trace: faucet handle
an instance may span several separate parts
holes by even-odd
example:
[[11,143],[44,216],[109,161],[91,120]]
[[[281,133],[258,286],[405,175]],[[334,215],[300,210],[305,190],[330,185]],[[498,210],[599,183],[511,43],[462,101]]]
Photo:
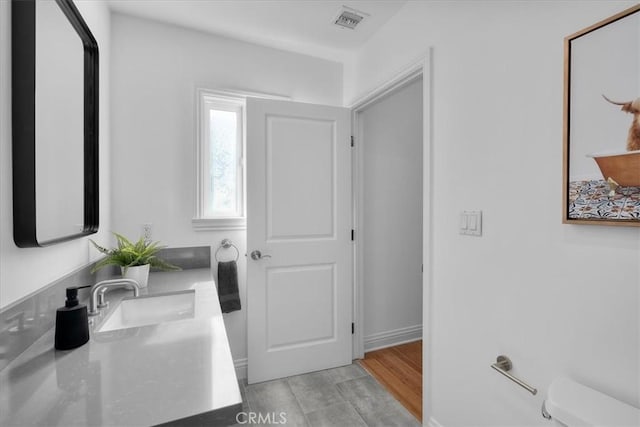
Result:
[[106,289],[102,289],[98,294],[97,308],[105,308],[109,306],[109,302],[105,300],[105,297]]

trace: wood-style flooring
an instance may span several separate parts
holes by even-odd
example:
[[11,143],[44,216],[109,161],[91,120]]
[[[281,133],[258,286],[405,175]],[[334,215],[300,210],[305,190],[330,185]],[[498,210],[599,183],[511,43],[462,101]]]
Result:
[[381,384],[412,414],[422,423],[422,340],[365,353],[365,358],[358,362]]

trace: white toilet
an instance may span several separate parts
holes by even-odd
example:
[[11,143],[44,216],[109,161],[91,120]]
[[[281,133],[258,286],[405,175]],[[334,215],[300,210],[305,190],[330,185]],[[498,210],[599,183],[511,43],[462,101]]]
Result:
[[558,378],[552,382],[548,392],[548,396],[544,403],[543,411],[550,415],[555,425],[568,426],[598,426],[621,427],[640,427],[640,410],[602,393],[566,378]]

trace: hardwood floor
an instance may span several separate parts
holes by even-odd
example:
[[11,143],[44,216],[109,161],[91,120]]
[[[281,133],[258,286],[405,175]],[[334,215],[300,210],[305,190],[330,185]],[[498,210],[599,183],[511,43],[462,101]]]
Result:
[[381,384],[410,412],[422,423],[422,340],[370,352],[365,354],[365,358],[358,362]]

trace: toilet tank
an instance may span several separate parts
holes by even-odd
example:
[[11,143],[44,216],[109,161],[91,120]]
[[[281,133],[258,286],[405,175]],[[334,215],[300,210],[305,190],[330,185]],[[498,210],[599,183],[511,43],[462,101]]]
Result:
[[553,419],[567,426],[597,426],[636,427],[640,426],[640,410],[595,390],[566,378],[558,378],[551,383],[545,403],[546,410]]

